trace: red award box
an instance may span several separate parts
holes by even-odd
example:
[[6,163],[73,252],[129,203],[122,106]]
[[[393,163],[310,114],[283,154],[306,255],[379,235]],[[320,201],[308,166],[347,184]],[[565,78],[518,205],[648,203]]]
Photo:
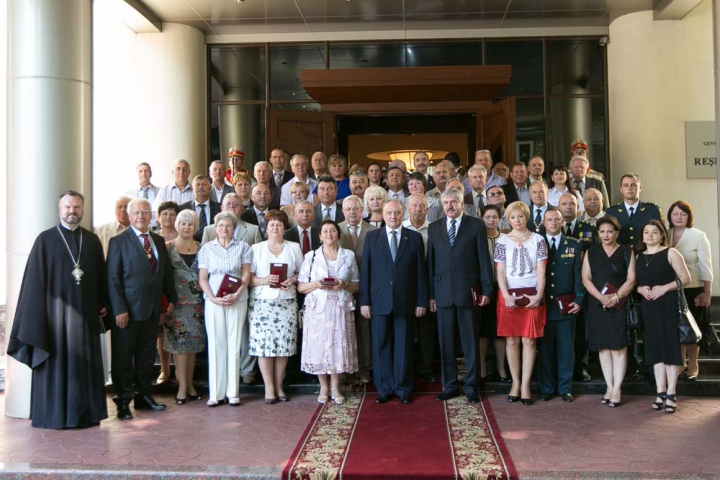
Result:
[[[609,283],[605,283],[605,284],[601,290],[600,293],[604,295],[611,295],[617,293],[618,288],[613,285]],[[619,303],[611,308],[611,310],[618,311],[622,309],[628,297],[621,298]]]
[[531,296],[537,294],[537,290],[533,287],[529,287],[525,288],[509,289],[508,291],[515,299],[515,305],[519,307],[524,307],[530,304],[530,300],[522,295],[527,295]]
[[557,302],[560,313],[564,315],[570,315],[569,311],[571,310],[570,304],[574,302],[577,296],[573,293],[569,293],[571,294],[559,295],[555,297]]
[[321,280],[320,279],[320,284],[324,286],[334,286],[341,282],[338,281],[338,280],[332,277],[327,277]]
[[242,281],[240,278],[227,274],[225,274],[217,291],[215,295],[217,298],[221,298],[227,295],[236,293],[242,285]]
[[278,283],[268,285],[272,288],[281,288],[281,283],[287,280],[287,273],[288,265],[283,263],[270,263],[270,275],[275,275],[279,276]]

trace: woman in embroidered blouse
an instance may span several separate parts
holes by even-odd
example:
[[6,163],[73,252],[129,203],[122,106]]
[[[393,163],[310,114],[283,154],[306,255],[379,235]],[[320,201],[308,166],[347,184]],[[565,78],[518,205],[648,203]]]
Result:
[[[668,210],[670,246],[678,250],[683,257],[690,274],[690,282],[684,289],[689,309],[698,323],[703,319],[709,323],[710,306],[713,276],[710,245],[706,233],[694,227],[694,214],[690,205],[683,201],[675,201]],[[685,364],[684,371],[680,374],[680,378],[690,381],[696,381],[699,371],[698,358],[700,346],[695,344],[682,346],[682,359]]]
[[173,312],[165,315],[163,320],[164,332],[164,349],[174,355],[178,384],[178,392],[175,398],[175,404],[185,404],[188,399],[197,401],[201,398],[193,384],[193,378],[196,354],[205,350],[206,340],[203,311],[202,290],[199,283],[198,256],[199,245],[193,237],[199,225],[198,215],[192,210],[182,210],[176,219],[175,228],[179,234],[175,240],[167,243],[178,299]]
[[[506,351],[511,372],[512,386],[507,400],[512,403],[521,400],[524,405],[531,405],[530,382],[534,366],[536,347],[536,339],[543,336],[546,318],[545,307],[542,303],[545,284],[545,269],[548,252],[547,245],[543,237],[528,230],[526,226],[530,214],[528,206],[519,200],[510,204],[506,209],[506,216],[512,228],[511,232],[497,239],[494,259],[496,264],[499,289],[497,308],[498,323],[497,336],[506,337],[507,344]],[[514,296],[512,289],[534,289],[535,293],[530,293]],[[520,345],[521,341],[523,346],[522,361],[520,357]],[[530,302],[523,307],[516,304]]]
[[561,164],[557,164],[553,166],[551,178],[553,185],[548,191],[547,198],[547,203],[557,208],[561,196],[566,193],[570,193],[576,196],[578,204],[578,216],[585,211],[581,193],[573,188],[567,167]]
[[[341,404],[345,401],[339,389],[341,373],[355,373],[358,369],[358,364],[354,316],[355,307],[353,294],[358,292],[359,272],[353,251],[339,247],[340,229],[336,223],[327,219],[320,226],[321,247],[306,254],[299,276],[298,292],[307,294],[305,302],[304,328],[301,361],[301,368],[304,372],[317,375],[321,386],[318,398],[318,403],[327,403],[329,391],[335,404]],[[334,278],[338,282],[334,285],[324,285],[320,282],[326,278]],[[330,375],[330,391],[328,387],[328,375]]]
[[[272,210],[265,215],[266,229],[269,240],[252,245],[251,285],[252,289],[249,307],[250,335],[250,354],[258,357],[258,361],[265,386],[265,403],[274,404],[278,401],[285,402],[289,400],[283,389],[283,381],[289,357],[297,353],[297,314],[296,287],[298,274],[303,262],[303,256],[299,243],[284,241],[283,237],[287,223],[287,214],[278,210]],[[287,278],[281,282],[277,275],[270,275],[270,264],[287,264]]]
[[[229,405],[239,407],[240,348],[244,323],[247,311],[248,287],[250,279],[251,250],[247,242],[234,240],[234,234],[238,219],[230,212],[222,212],[214,216],[217,238],[203,245],[198,255],[199,273],[200,284],[205,294],[205,321],[208,340],[209,394],[208,406],[216,408],[227,396]],[[215,296],[226,274],[239,278],[242,282],[238,292],[220,297]]]

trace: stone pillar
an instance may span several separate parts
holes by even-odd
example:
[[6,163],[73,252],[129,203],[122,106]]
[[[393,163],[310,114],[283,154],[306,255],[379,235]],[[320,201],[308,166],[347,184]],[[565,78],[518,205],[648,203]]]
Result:
[[[86,196],[83,226],[89,226],[91,218],[92,166],[92,0],[8,0],[7,136],[7,224],[23,227],[7,229],[7,312],[6,335],[11,331],[19,291],[28,255],[36,237],[40,232],[58,223],[58,199],[61,192],[68,189],[78,190]],[[29,417],[31,370],[8,357],[5,415],[25,418]],[[23,208],[17,208],[18,199],[22,199]]]
[[[225,156],[220,159],[227,163],[227,153],[231,147],[236,146],[244,151],[245,155],[244,165],[247,170],[252,171],[256,162],[262,157],[259,146],[258,127],[260,120],[260,105],[220,105],[219,110],[219,124],[221,151]],[[234,88],[226,90],[223,101],[257,100],[257,91],[246,88]]]
[[[713,44],[714,74],[715,108],[715,127],[716,149],[716,159],[720,159],[720,0],[712,0],[712,7]],[[716,181],[717,197],[717,201],[720,202],[720,168],[716,164],[717,183]],[[720,208],[718,208],[717,216],[718,222],[717,226],[720,231]]]

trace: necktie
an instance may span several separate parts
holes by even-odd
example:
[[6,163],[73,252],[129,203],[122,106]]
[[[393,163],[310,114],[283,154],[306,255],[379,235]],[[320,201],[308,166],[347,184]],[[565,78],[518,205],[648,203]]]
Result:
[[397,240],[397,231],[394,230],[390,232],[392,237],[391,240],[390,246],[391,254],[393,261],[394,262],[396,258],[398,245]]
[[261,234],[262,238],[267,241],[267,234],[266,232],[264,218],[265,214],[264,212],[260,212],[257,216],[258,216],[258,224]]
[[148,187],[141,187],[141,198],[148,199]]
[[480,210],[483,206],[482,196],[481,194],[477,194],[475,198],[476,200],[476,207],[480,208]]
[[393,199],[398,199],[398,194],[395,192],[393,192]]
[[557,238],[553,237],[551,242],[550,255],[550,256],[552,260],[555,256],[556,252],[556,239]]
[[453,245],[456,237],[456,219],[452,219],[451,222],[451,226],[448,232],[448,236],[451,246]]
[[157,260],[154,254],[152,247],[150,243],[148,234],[144,233],[140,235],[143,240],[143,247],[153,273],[157,273]]
[[199,227],[198,232],[202,232],[207,225],[207,218],[205,210],[205,204],[198,204],[197,207],[199,210]]
[[539,207],[537,210],[536,208],[535,223],[535,224],[539,225],[542,223],[541,210]]
[[348,231],[351,242],[353,246],[354,247],[356,243],[356,227],[350,226],[348,226]]
[[575,180],[574,185],[575,189],[580,192],[583,193],[582,190],[582,182],[578,180]]
[[303,255],[307,254],[310,250],[311,249],[310,244],[309,237],[307,231],[308,230],[303,230],[302,249]]
[[569,237],[571,236],[572,229],[571,231],[572,224],[568,222],[568,223],[565,224],[565,229],[564,234]]
[[281,187],[282,182],[283,178],[283,174],[281,173],[276,173],[274,174],[275,182],[277,187]]
[[632,216],[633,218],[635,208],[634,207],[630,207],[629,210],[629,218],[632,219]]
[[323,221],[330,220],[330,207],[326,207],[324,210]]

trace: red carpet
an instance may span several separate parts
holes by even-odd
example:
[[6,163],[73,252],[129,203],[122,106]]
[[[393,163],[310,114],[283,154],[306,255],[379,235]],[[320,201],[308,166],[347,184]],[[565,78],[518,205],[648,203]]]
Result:
[[413,395],[413,404],[404,405],[395,400],[382,405],[375,405],[376,394],[347,393],[345,404],[340,406],[330,404],[319,407],[283,471],[283,479],[319,479],[334,478],[349,480],[395,480],[401,478],[413,478],[431,480],[463,478],[516,479],[517,474],[499,432],[488,403],[484,396],[481,405],[469,405],[463,396],[448,402],[435,402],[436,393],[422,393]]

